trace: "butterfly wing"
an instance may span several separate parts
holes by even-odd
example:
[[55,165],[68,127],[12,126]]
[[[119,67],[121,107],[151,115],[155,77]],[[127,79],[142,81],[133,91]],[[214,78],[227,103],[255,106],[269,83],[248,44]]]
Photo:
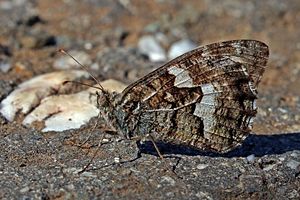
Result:
[[265,69],[269,53],[267,45],[261,42],[253,40],[237,40],[211,44],[206,46],[200,47],[174,59],[126,88],[119,97],[118,107],[126,113],[119,117],[120,123],[125,127],[122,127],[129,136],[143,135],[151,132],[155,139],[178,144],[183,144],[201,149],[210,149],[222,152],[230,150],[241,143],[249,133],[251,129],[252,119],[256,113],[255,100],[257,97],[256,88],[260,80]]

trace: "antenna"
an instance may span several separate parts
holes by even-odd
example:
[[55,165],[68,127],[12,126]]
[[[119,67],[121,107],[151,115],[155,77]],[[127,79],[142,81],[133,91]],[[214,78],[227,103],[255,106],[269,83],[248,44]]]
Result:
[[87,84],[76,81],[64,81],[62,84],[64,85],[68,83],[73,83],[86,86],[97,89],[102,90],[102,88]]
[[[99,88],[97,87],[95,87],[99,89],[103,92],[104,92],[104,88],[103,87],[100,83],[95,77],[95,76],[92,75],[92,72],[91,74],[87,67],[82,64],[75,58],[70,54],[64,50],[62,49],[57,50],[61,53],[62,53],[72,58],[80,67],[86,71],[99,86]],[[75,82],[73,81],[67,81],[64,83],[71,82]],[[83,83],[82,85],[84,85]]]

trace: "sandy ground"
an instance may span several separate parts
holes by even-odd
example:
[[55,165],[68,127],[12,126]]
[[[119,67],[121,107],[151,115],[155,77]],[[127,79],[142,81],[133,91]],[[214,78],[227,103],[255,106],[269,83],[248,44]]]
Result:
[[[0,121],[0,146],[0,199],[95,199],[99,198],[108,199],[126,198],[151,199],[155,198],[164,199],[300,199],[300,193],[300,92],[299,88],[300,84],[300,4],[298,0],[283,1],[277,0],[257,1],[224,1],[220,0],[204,1],[141,1],[137,0],[125,1],[96,1],[92,0],[78,1],[45,1],[0,1],[0,47],[1,59],[8,59],[12,66],[9,72],[0,72],[0,99],[4,98],[20,83],[37,75],[54,71],[53,63],[60,55],[56,50],[61,47],[70,50],[79,50],[88,53],[94,63],[99,63],[100,69],[92,72],[101,80],[112,78],[128,84],[148,73],[158,65],[137,54],[135,49],[140,38],[144,35],[154,35],[161,32],[167,38],[162,45],[167,50],[173,42],[187,37],[199,45],[225,40],[247,38],[261,40],[270,46],[270,57],[268,66],[259,88],[258,113],[254,126],[253,133],[240,148],[225,155],[220,155],[209,152],[199,152],[189,148],[164,144],[158,144],[167,157],[164,162],[159,160],[151,144],[146,142],[140,146],[142,158],[136,159],[137,151],[135,142],[123,140],[117,136],[107,135],[108,139],[94,159],[91,170],[79,175],[77,173],[92,157],[99,139],[101,130],[101,122],[99,122],[100,130],[95,130],[85,148],[78,148],[73,144],[84,141],[95,120],[78,130],[67,131],[62,133],[42,133],[33,128],[25,128],[20,123],[21,116],[13,122],[8,122],[1,116]],[[166,163],[174,168],[178,176],[171,173],[165,167]],[[255,155],[253,160],[246,156]],[[99,52],[105,52],[99,56]]]

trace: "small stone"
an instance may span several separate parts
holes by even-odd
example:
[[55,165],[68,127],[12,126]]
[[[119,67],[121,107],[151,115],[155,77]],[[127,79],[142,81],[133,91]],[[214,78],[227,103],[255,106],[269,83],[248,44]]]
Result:
[[173,59],[191,50],[196,48],[198,46],[190,40],[188,39],[183,39],[173,44],[170,48],[168,52],[168,57],[169,59]]
[[290,160],[287,164],[288,167],[295,170],[296,169],[297,169],[300,164],[300,162],[294,160]]
[[[159,30],[160,24],[158,22],[154,22],[154,23],[149,24],[144,27],[144,31],[146,32],[153,33],[157,32]],[[300,47],[300,42],[299,45]]]
[[164,50],[156,39],[152,36],[144,36],[139,40],[138,44],[138,48],[141,53],[147,55],[152,62],[162,62],[166,60],[166,55]]
[[96,71],[100,69],[100,67],[98,63],[94,63],[90,66],[90,70],[91,69]]
[[285,120],[289,119],[289,115],[288,114],[285,114],[281,115],[281,117],[284,121]]
[[58,35],[57,34],[56,39],[57,46],[61,46],[67,49],[67,48],[71,48],[74,43],[74,42],[69,36],[65,35]]
[[68,184],[70,185],[66,185],[66,188],[69,190],[74,190],[75,188],[76,187],[72,184]]
[[207,168],[209,165],[207,164],[199,164],[199,166],[198,164],[196,168],[200,170]]
[[65,173],[67,173],[70,174],[68,173],[73,174],[77,174],[83,169],[78,169],[74,167],[70,167],[72,168],[67,168],[63,169],[64,174]]
[[106,143],[110,141],[109,139],[105,138],[101,141],[105,143]]
[[21,193],[25,193],[29,191],[31,189],[27,186],[23,188],[20,190]]
[[196,196],[200,199],[213,200],[213,199],[209,193],[200,191],[196,193]]
[[120,163],[120,158],[119,157],[115,157],[114,160],[115,163]]
[[253,163],[255,160],[255,156],[256,155],[252,154],[246,157],[246,158],[249,163]]
[[82,173],[82,176],[93,178],[97,178],[97,175],[91,172],[88,172],[86,171]]
[[[65,55],[55,60],[55,61],[53,65],[55,69],[61,69],[66,70],[64,69],[80,68],[80,66],[70,57]],[[81,63],[82,65],[87,66],[91,65],[92,62],[89,55],[87,53],[80,51],[76,51],[72,50],[74,51],[67,52],[71,55]]]
[[165,195],[168,197],[170,197],[174,196],[174,192],[167,192]]
[[0,71],[3,73],[7,73],[11,68],[11,63],[7,60],[0,60]]
[[16,62],[14,66],[14,69],[19,72],[24,71],[28,71],[27,67],[22,63],[20,62]]
[[280,107],[279,106],[278,111],[285,114],[286,113],[287,113],[289,112],[285,109]]
[[174,179],[168,176],[162,176],[162,182],[167,182],[172,186],[174,186],[176,182],[175,181]]
[[281,162],[285,160],[285,157],[280,157],[278,158]]
[[13,7],[13,5],[11,1],[5,0],[7,1],[1,1],[0,4],[0,9],[3,10],[11,10]]
[[270,164],[263,168],[264,171],[268,171],[272,169],[277,165],[275,164]]
[[87,50],[91,50],[93,48],[93,44],[89,42],[88,42],[84,44],[84,48]]
[[298,158],[300,155],[298,153],[294,152],[290,154],[292,155],[291,156],[295,158]]

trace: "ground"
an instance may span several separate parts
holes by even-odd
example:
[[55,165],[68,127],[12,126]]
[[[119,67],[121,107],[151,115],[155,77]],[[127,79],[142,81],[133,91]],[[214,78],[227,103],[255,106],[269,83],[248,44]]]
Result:
[[[2,1],[0,3],[0,49],[1,69],[5,69],[2,64],[8,62],[11,68],[0,72],[0,95],[1,101],[22,82],[38,75],[55,71],[54,63],[61,55],[56,49],[75,50],[88,53],[93,64],[97,63],[100,68],[91,71],[100,80],[112,78],[128,84],[136,80],[160,65],[137,53],[137,44],[142,36],[151,35],[161,38],[161,45],[166,50],[175,42],[182,39],[189,39],[199,45],[225,40],[248,38],[262,41],[269,45],[270,55],[267,69],[259,86],[258,113],[252,133],[238,149],[223,155],[207,152],[200,152],[186,147],[158,144],[167,159],[160,161],[149,141],[141,145],[141,157],[136,159],[138,149],[134,141],[128,141],[114,135],[107,135],[107,141],[101,148],[92,162],[91,169],[81,174],[76,173],[93,157],[102,129],[92,131],[92,136],[85,146],[80,148],[74,145],[85,140],[89,131],[97,119],[92,120],[88,125],[76,130],[43,133],[34,128],[28,128],[21,125],[21,116],[12,122],[0,118],[0,142],[2,147],[0,151],[0,197],[4,199],[62,199],[113,199],[122,198],[155,199],[300,199],[300,193],[300,89],[300,39],[300,2],[296,0],[284,1],[276,0],[232,1],[212,0],[191,1],[167,0],[145,1],[134,0],[104,1],[87,0],[77,1]],[[177,175],[167,170],[170,164]]]

